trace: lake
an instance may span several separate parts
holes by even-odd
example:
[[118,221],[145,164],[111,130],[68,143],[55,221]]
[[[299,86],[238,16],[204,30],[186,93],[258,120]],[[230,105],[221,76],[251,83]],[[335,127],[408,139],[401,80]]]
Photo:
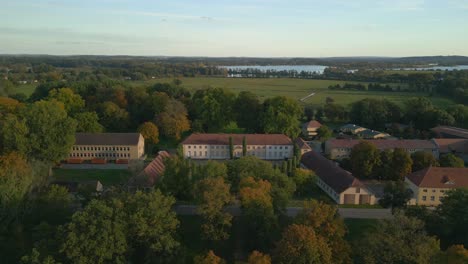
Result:
[[318,74],[323,74],[324,69],[328,67],[329,66],[315,65],[270,65],[266,66],[254,65],[242,65],[240,66],[218,66],[221,68],[225,68],[231,70],[241,70],[252,69],[259,70],[263,72],[270,71],[292,71],[303,72],[301,71],[313,73],[314,72]]

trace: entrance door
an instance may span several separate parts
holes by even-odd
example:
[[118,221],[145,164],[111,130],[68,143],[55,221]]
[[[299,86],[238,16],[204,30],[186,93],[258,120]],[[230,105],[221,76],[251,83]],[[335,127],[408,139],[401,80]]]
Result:
[[370,204],[370,195],[360,195],[359,200],[359,204]]
[[353,194],[345,194],[344,197],[344,204],[355,204],[355,195]]

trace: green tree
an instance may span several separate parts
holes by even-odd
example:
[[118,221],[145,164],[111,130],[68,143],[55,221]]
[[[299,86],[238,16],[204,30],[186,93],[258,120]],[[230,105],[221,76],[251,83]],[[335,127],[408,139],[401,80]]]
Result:
[[462,168],[464,167],[464,163],[463,159],[460,158],[451,153],[441,156],[439,161],[441,167],[449,167]]
[[0,225],[1,223],[0,231],[8,227],[8,224],[13,220],[19,217],[20,213],[24,211],[24,203],[33,186],[34,177],[33,176],[31,167],[24,156],[15,152],[11,152],[0,157]]
[[168,196],[164,196],[158,189],[157,191],[145,192],[138,191],[134,194],[127,194],[123,200],[125,207],[126,221],[126,234],[128,243],[133,249],[133,254],[134,263],[147,263],[155,259],[163,260],[168,259],[175,254],[180,245],[176,238],[176,234],[179,223],[175,212],[171,209],[175,203],[175,198]]
[[220,240],[225,240],[229,238],[229,230],[231,226],[232,217],[230,214],[223,211],[224,207],[230,203],[232,199],[230,192],[230,186],[224,182],[223,177],[218,177],[214,178],[208,178],[198,181],[195,186],[195,197],[199,204],[197,211],[201,216],[203,220],[202,228],[203,234],[206,239],[215,241]]
[[126,110],[121,108],[116,104],[112,102],[106,101],[100,105],[98,114],[102,125],[106,128],[106,130],[118,132],[118,131],[122,131],[127,129],[129,124],[130,119],[129,118],[129,114]]
[[209,88],[196,91],[192,99],[191,108],[191,114],[195,117],[191,120],[199,120],[201,123],[204,131],[210,132],[219,131],[231,122],[234,118],[232,108],[233,108],[235,95],[227,89],[219,88],[213,88],[209,87]]
[[73,212],[73,201],[72,197],[66,188],[58,185],[52,184],[42,190],[37,196],[34,202],[34,206],[33,211],[31,218],[35,219],[37,224],[44,221],[52,225],[56,225],[65,224],[70,218]]
[[2,143],[7,151],[18,151],[30,158],[43,161],[51,162],[55,162],[59,161],[67,156],[74,142],[74,135],[76,127],[76,121],[67,116],[62,103],[57,102],[39,101],[22,108],[16,116],[8,115],[4,122],[8,126],[2,127],[1,131]]
[[344,221],[339,215],[336,207],[314,200],[304,202],[303,210],[296,216],[295,223],[298,224],[307,226],[312,228],[316,236],[324,240],[332,254],[332,263],[351,263],[351,248],[344,238],[346,234],[346,227]]
[[[396,214],[391,220],[381,220],[377,228],[372,232],[366,233],[360,243],[356,246],[357,258],[358,263],[370,264],[401,263],[415,263],[420,264],[431,263],[431,259],[437,255],[440,249],[438,241],[433,237],[428,236],[425,231],[423,222],[414,218],[409,218],[400,214]],[[400,246],[402,245],[412,245],[410,246]]]
[[281,96],[266,99],[263,107],[262,120],[263,128],[264,132],[269,133],[282,133],[294,138],[300,133],[300,125],[299,120],[303,113],[303,109],[297,101],[287,97]]
[[367,178],[372,178],[373,174],[378,167],[380,162],[379,157],[380,155],[378,150],[375,145],[371,143],[366,141],[362,141],[353,147],[350,154],[350,160],[353,173],[358,177]]
[[[411,173],[412,167],[413,162],[409,153],[405,150],[400,148],[395,148],[392,154],[392,163],[391,161],[392,166],[390,171],[391,173],[391,178],[389,179],[396,181],[403,181],[405,177]],[[380,162],[383,163],[383,161]]]
[[74,214],[70,223],[64,226],[62,231],[63,237],[63,243],[60,250],[70,263],[126,263],[126,259],[125,255],[128,249],[128,242],[126,238],[126,227],[125,216],[122,209],[123,205],[118,203],[111,204],[107,205],[104,201],[92,200],[85,209]]
[[360,101],[353,103],[351,107],[350,116],[351,121],[366,127],[371,127],[375,129],[381,129],[385,128],[386,123],[398,122],[400,120],[401,112],[399,107],[393,103],[387,100],[383,100],[367,98]]
[[256,180],[252,177],[246,177],[241,180],[240,185],[239,197],[241,202],[242,214],[246,234],[248,238],[246,243],[249,249],[255,248],[260,249],[268,249],[271,244],[278,227],[278,220],[274,213],[274,211],[271,194],[271,184],[265,180]]
[[402,181],[392,181],[387,183],[384,189],[384,193],[383,197],[379,200],[379,204],[386,208],[391,208],[393,213],[396,208],[405,208],[407,204],[412,197],[413,193],[408,187],[406,183]]
[[315,186],[316,180],[316,176],[312,171],[303,169],[295,169],[292,178],[294,181],[296,185],[296,195],[301,197],[312,194],[313,191],[316,190]]
[[149,145],[150,144],[157,144],[159,141],[159,130],[157,126],[154,123],[150,122],[146,122],[139,126],[138,130],[139,134],[140,132]]
[[12,151],[16,151],[24,154],[28,154],[30,146],[28,140],[29,129],[26,120],[19,118],[13,114],[7,113],[0,121],[0,153],[7,153]]
[[332,130],[326,126],[324,125],[322,125],[317,131],[317,135],[320,139],[321,141],[325,141],[331,137],[332,137]]
[[416,171],[421,170],[427,168],[431,166],[439,166],[439,164],[435,157],[429,152],[422,151],[418,151],[414,153],[413,153],[411,157],[413,161],[413,166],[412,171]]
[[325,240],[314,232],[313,228],[303,225],[299,225],[293,224],[285,229],[283,232],[282,238],[277,244],[273,256],[274,263],[291,264],[304,264],[308,263],[313,264],[313,263],[322,264],[332,263],[332,253],[327,245]]
[[104,131],[104,127],[99,123],[99,118],[96,112],[85,112],[81,113],[78,113],[74,115],[74,119],[77,121],[77,125],[76,132],[96,133],[100,133]]
[[31,254],[24,256],[21,259],[21,264],[58,264],[60,263],[56,262],[52,256],[47,256],[43,258],[41,258],[39,251],[35,248],[33,248]]
[[171,99],[166,106],[163,112],[156,116],[155,122],[160,127],[161,131],[164,136],[178,140],[180,139],[182,134],[190,129],[190,122],[189,122],[187,110],[183,104],[177,100]]
[[234,103],[233,109],[236,116],[236,121],[239,126],[246,129],[246,131],[251,132],[255,132],[259,130],[259,125],[258,120],[262,107],[258,99],[257,95],[249,91],[241,91],[238,95]]
[[211,160],[209,160],[204,164],[199,167],[198,168],[196,172],[193,172],[193,180],[196,181],[207,178],[211,178],[222,177],[223,179],[227,179],[228,172],[227,171],[227,167],[224,163]]
[[468,226],[466,223],[466,219],[468,219],[468,189],[455,189],[446,193],[445,197],[442,200],[436,211],[437,223],[433,231],[441,240],[444,246],[458,244],[463,245],[468,248]]
[[192,178],[192,174],[191,167],[189,161],[184,159],[177,156],[176,156],[165,159],[165,169],[162,175],[161,180],[161,189],[167,194],[173,195],[175,197],[179,200],[188,200],[191,198]]
[[82,99],[80,95],[74,93],[72,89],[68,88],[62,88],[58,89],[54,89],[50,90],[47,98],[46,99],[50,101],[54,101],[55,100],[62,103],[65,107],[65,109],[69,115],[73,116],[78,113],[82,111],[85,106],[85,101]]

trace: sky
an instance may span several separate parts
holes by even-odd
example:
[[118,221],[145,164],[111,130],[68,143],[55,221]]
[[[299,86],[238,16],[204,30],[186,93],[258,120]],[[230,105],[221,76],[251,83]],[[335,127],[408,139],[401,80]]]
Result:
[[389,56],[468,55],[468,0],[227,0],[16,0],[0,0],[0,54],[106,55],[189,56],[206,56],[217,57],[236,56],[259,57],[326,57],[349,56]]

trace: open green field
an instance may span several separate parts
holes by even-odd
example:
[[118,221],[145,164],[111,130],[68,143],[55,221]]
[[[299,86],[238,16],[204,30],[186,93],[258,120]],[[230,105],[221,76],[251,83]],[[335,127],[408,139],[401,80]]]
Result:
[[[387,99],[401,106],[405,100],[411,97],[416,97],[427,96],[427,93],[388,92],[368,91],[346,91],[330,90],[327,88],[331,85],[350,83],[357,83],[368,84],[365,82],[353,82],[334,80],[317,80],[303,79],[281,78],[236,78],[189,77],[185,78],[179,78],[184,86],[193,91],[209,86],[226,88],[236,93],[243,91],[250,91],[258,95],[261,100],[271,97],[281,95],[291,97],[298,100],[312,93],[316,94],[304,100],[304,104],[311,105],[323,105],[327,97],[333,98],[337,104],[347,105],[354,102],[366,98]],[[172,82],[173,78],[163,78],[144,81],[128,81],[129,84],[135,86],[144,85],[148,86],[160,82]],[[437,106],[443,108],[454,103],[452,100],[444,97],[435,96],[428,98]],[[29,95],[34,91],[35,86],[31,84],[17,86],[16,92],[20,92]],[[397,84],[389,84],[395,86]]]
[[[350,83],[360,83],[358,82],[354,82],[331,80],[313,80],[303,79],[281,78],[258,79],[250,78],[221,78],[198,77],[194,78],[180,78],[182,85],[192,90],[196,90],[201,89],[207,86],[227,88],[237,93],[243,91],[250,91],[256,94],[262,99],[275,96],[282,95],[294,98],[298,100],[312,93],[316,93],[304,101],[305,104],[314,105],[321,105],[325,103],[326,97],[332,97],[336,103],[346,105],[365,98],[387,99],[397,104],[402,105],[404,101],[411,97],[428,96],[424,93],[390,92],[366,91],[334,91],[327,89],[331,85]],[[430,97],[431,101],[437,106],[444,108],[448,105],[453,104],[452,100],[441,97]],[[148,85],[159,82],[172,82],[172,78],[158,79],[145,82],[131,82],[135,85]],[[366,84],[365,82],[360,82]]]
[[129,178],[131,176],[130,171],[126,170],[108,169],[53,169],[53,175],[54,179],[58,181],[75,181],[79,182],[82,181],[99,180],[104,186],[125,183]]

